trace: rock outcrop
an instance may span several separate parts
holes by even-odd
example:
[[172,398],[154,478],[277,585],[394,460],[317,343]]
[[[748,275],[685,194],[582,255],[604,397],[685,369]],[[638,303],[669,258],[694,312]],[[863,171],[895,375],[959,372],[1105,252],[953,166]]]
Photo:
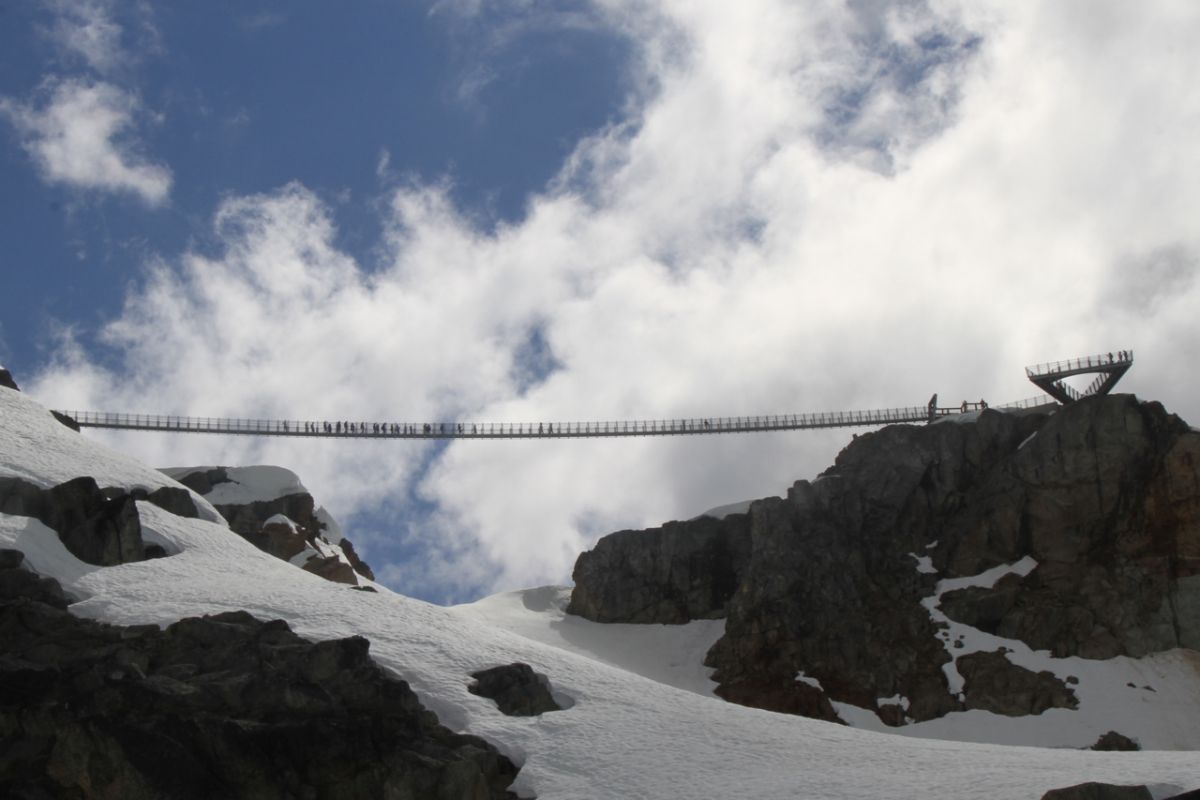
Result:
[[575,587],[567,612],[600,622],[681,623],[696,619],[724,617],[750,555],[750,541],[747,516],[734,513],[720,520],[705,516],[687,523],[673,522],[647,531],[622,531],[602,538],[593,550],[580,555],[575,567]]
[[[726,633],[707,654],[721,697],[758,707],[835,719],[830,700],[869,709],[890,725],[931,719],[955,710],[982,708],[1005,714],[1031,714],[1076,703],[1072,689],[1050,673],[1035,673],[1011,663],[1002,652],[958,653],[944,634],[947,618],[1061,656],[1138,656],[1175,647],[1200,648],[1200,435],[1156,403],[1117,395],[1087,399],[1052,413],[991,411],[925,426],[894,426],[856,438],[816,481],[798,481],[784,497],[755,501],[744,518],[703,519],[606,537],[577,561],[571,612],[597,621],[674,623],[725,615]],[[965,578],[953,592],[939,580]],[[946,671],[960,675],[962,686],[951,687]]]
[[0,367],[0,387],[8,388],[16,391],[20,391],[19,387],[13,378],[11,374],[6,368]]
[[500,711],[509,716],[539,716],[545,712],[563,710],[553,697],[546,677],[535,672],[528,664],[518,662],[470,673],[474,681],[467,689],[472,693],[495,701]]
[[374,581],[373,571],[358,555],[349,539],[338,535],[334,537],[311,495],[305,491],[288,492],[275,497],[238,502],[221,502],[214,493],[222,484],[235,483],[227,466],[191,470],[181,469],[167,471],[178,481],[202,496],[212,495],[213,504],[228,522],[231,529],[263,551],[282,559],[296,563],[304,569],[328,580],[353,586],[358,584],[358,575]]
[[1109,731],[1099,737],[1097,741],[1091,746],[1090,750],[1101,751],[1137,751],[1141,749],[1139,744],[1132,739],[1116,731]]
[[1042,795],[1042,800],[1153,800],[1153,796],[1147,787],[1143,785],[1124,785],[1090,782],[1069,787],[1051,790]]
[[164,486],[152,492],[140,489],[130,491],[112,488],[102,490],[90,476],[79,477],[48,489],[43,489],[19,478],[0,476],[0,512],[35,518],[56,532],[66,548],[81,561],[100,566],[110,566],[166,555],[161,546],[144,542],[136,506],[138,500],[148,501],[180,516],[195,518],[198,514],[194,501],[186,490]]
[[156,626],[117,627],[71,616],[56,585],[21,569],[19,555],[0,551],[0,724],[0,796],[8,797],[233,798],[437,798],[470,800],[515,797],[507,791],[518,769],[484,740],[444,729],[404,682],[381,669],[368,655],[369,643],[360,636],[311,644],[294,634],[284,621],[261,622],[241,611],[183,620],[161,630]]

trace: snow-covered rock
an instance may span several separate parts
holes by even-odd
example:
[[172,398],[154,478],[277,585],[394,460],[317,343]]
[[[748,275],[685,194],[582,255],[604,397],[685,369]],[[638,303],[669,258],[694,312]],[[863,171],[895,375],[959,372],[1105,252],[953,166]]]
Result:
[[294,472],[281,467],[263,465],[244,467],[206,466],[165,468],[161,471],[203,496],[217,508],[233,530],[264,551],[329,580],[343,584],[358,585],[361,579],[374,582],[374,574],[368,565],[360,559],[352,544],[330,514],[323,508],[317,508],[314,499]]

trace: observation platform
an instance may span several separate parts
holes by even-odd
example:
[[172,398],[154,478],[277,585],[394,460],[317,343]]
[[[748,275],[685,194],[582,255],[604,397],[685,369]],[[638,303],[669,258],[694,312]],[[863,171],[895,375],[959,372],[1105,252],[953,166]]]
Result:
[[[1065,405],[1090,396],[1106,395],[1133,364],[1133,351],[1122,350],[1108,353],[1036,365],[1026,368],[1027,377],[1049,395]],[[1081,374],[1096,374],[1096,378],[1082,391],[1066,383],[1064,379]]]

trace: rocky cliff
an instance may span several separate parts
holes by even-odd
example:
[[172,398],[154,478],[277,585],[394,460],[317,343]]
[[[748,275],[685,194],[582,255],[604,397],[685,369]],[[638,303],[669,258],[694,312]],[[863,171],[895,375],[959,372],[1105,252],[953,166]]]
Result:
[[578,559],[570,612],[601,621],[673,623],[724,615],[727,631],[706,656],[723,697],[743,704],[837,720],[834,702],[868,709],[892,726],[931,719],[955,710],[982,709],[1008,715],[1032,714],[1077,703],[1070,680],[1014,664],[1003,649],[965,651],[947,632],[953,622],[1062,656],[1103,659],[1118,655],[1138,656],[1175,647],[1200,649],[1200,434],[1156,404],[1118,395],[1088,399],[1052,413],[987,411],[925,426],[893,426],[855,439],[817,480],[795,482],[785,497],[759,500],[743,515],[676,523],[648,531],[614,533]]

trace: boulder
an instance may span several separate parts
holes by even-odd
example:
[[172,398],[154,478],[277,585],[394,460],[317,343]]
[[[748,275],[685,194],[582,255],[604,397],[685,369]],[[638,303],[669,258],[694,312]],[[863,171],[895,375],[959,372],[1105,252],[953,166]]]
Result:
[[501,712],[509,716],[540,716],[543,712],[563,710],[550,693],[548,678],[535,672],[528,664],[518,662],[512,664],[499,666],[472,673],[471,677],[476,680],[467,687],[471,693],[494,700]]
[[1043,794],[1042,800],[1153,800],[1153,796],[1147,787],[1143,785],[1118,785],[1102,783],[1089,782],[1069,787],[1050,790]]
[[260,622],[243,611],[186,619],[160,630],[156,626],[116,627],[82,619],[28,597],[0,597],[0,639],[6,644],[0,659],[0,797],[120,797],[124,799],[237,797],[304,798],[436,797],[469,800],[516,797],[507,790],[518,769],[481,738],[449,732],[419,701],[408,684],[379,667],[369,656],[369,643],[361,637],[314,643],[301,639],[282,621]]
[[301,567],[306,571],[333,582],[341,583],[353,586],[357,584],[357,578],[351,566],[335,556],[319,557],[310,557]]
[[1098,738],[1097,742],[1092,745],[1090,749],[1096,751],[1138,751],[1142,748],[1136,741],[1115,731],[1109,731]]
[[1078,708],[1078,700],[1073,691],[1058,677],[1047,671],[1035,672],[1011,663],[1001,650],[989,652],[977,652],[960,657],[955,665],[964,680],[963,691],[966,709],[978,709],[1008,716],[1037,715],[1050,708]]

